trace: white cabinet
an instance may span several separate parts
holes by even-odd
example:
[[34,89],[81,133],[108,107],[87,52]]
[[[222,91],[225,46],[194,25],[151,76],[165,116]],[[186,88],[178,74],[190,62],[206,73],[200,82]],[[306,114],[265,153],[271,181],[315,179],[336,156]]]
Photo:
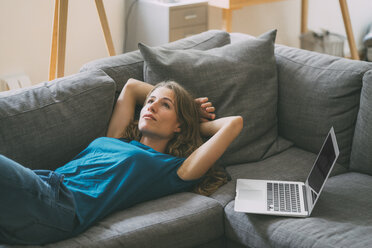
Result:
[[138,49],[138,41],[150,46],[156,46],[183,38],[206,31],[208,28],[208,0],[180,0],[173,3],[164,3],[163,1],[155,0],[138,0],[133,7],[132,11],[128,19],[128,27],[126,41],[126,51],[132,51]]

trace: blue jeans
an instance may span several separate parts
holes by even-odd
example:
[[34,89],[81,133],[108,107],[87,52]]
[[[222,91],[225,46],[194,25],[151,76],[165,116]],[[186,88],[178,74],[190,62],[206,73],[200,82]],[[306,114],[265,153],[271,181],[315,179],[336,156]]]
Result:
[[74,199],[71,193],[62,182],[64,176],[49,170],[31,170],[4,156],[0,155],[0,244],[44,244],[64,239],[70,237],[74,229],[78,223],[75,213],[75,208]]

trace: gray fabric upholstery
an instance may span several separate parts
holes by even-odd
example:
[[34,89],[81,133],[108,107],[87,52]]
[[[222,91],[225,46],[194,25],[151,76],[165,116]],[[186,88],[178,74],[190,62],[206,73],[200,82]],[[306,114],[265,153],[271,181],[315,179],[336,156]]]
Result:
[[242,115],[245,121],[243,129],[239,137],[233,142],[220,160],[222,164],[227,165],[259,160],[264,157],[267,152],[271,155],[277,151],[273,152],[270,147],[276,148],[277,130],[277,83],[275,57],[273,53],[276,29],[262,35],[256,39],[248,40],[218,48],[205,51],[187,50],[172,50],[161,48],[151,48],[140,44],[139,48],[145,60],[144,77],[147,82],[154,84],[166,80],[175,80],[197,97],[208,96],[216,108],[217,117],[233,115]]
[[372,110],[372,70],[371,70],[364,74],[362,91],[361,93],[360,108],[357,120],[356,127],[352,149],[350,165],[350,169],[365,173],[372,175]]
[[115,87],[114,81],[102,71],[93,71],[73,75],[37,85],[32,88],[0,93],[0,153],[32,169],[55,169],[70,160],[95,138],[105,135],[110,116],[113,108]]
[[248,34],[238,33],[230,33],[230,36],[231,44],[235,43],[248,39],[255,39],[257,38]]
[[222,207],[225,207],[230,201],[234,199],[235,196],[236,180],[231,180],[221,187],[215,192],[211,195],[209,196],[219,202],[219,205],[220,203]]
[[227,239],[226,242],[226,247],[229,248],[249,248],[249,247],[236,242],[237,241],[230,240],[232,239]]
[[347,173],[331,177],[325,186],[324,190],[317,203],[311,217],[307,218],[295,218],[277,217],[249,214],[234,212],[234,201],[230,202],[225,209],[226,216],[225,221],[226,234],[228,238],[242,244],[252,247],[280,247],[287,248],[310,247],[330,247],[334,248],[343,247],[369,247],[372,242],[372,214],[370,210],[372,207],[372,177],[364,174],[354,173]]
[[99,248],[122,247],[139,248],[154,247],[159,248],[166,247],[173,248],[192,247],[198,244],[204,244],[222,237],[224,233],[223,226],[223,208],[213,199],[190,193],[181,193],[136,205],[137,206],[113,214],[106,218],[102,221],[82,234],[74,238],[60,242],[43,246],[47,248],[58,248],[62,247],[77,248]]
[[226,248],[226,241],[225,236],[223,236],[217,239],[204,244],[198,245],[194,247],[201,248]]
[[352,141],[359,104],[363,74],[372,68],[371,64],[366,62],[350,60],[283,46],[277,46],[275,52],[277,60],[278,70],[279,94],[278,112],[279,128],[279,135],[294,142],[297,146],[315,153],[317,153],[331,126],[334,126],[340,149],[340,154],[338,162],[348,168]]
[[[80,71],[88,71],[100,69],[106,72],[109,76],[113,78],[117,85],[117,96],[129,78],[134,78],[143,81],[143,58],[138,50],[135,51],[111,57],[99,59],[88,63],[83,66]],[[194,49],[205,50],[217,47],[220,47],[230,43],[230,37],[227,32],[218,30],[212,30],[173,42],[160,46],[169,49]]]

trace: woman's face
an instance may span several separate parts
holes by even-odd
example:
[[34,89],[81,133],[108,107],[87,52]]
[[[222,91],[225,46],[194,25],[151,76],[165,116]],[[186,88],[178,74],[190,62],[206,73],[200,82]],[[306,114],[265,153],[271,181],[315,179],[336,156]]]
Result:
[[163,139],[167,139],[169,140],[173,137],[174,133],[180,132],[180,124],[177,117],[175,103],[174,92],[170,89],[163,87],[159,87],[153,91],[147,99],[141,111],[140,116],[138,127],[143,137],[145,136],[153,138]]

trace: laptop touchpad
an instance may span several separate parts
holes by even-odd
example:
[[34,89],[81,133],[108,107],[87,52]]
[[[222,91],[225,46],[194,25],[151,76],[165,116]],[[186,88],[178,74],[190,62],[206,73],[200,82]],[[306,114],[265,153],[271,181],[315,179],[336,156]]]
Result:
[[264,192],[261,190],[253,190],[241,189],[238,194],[238,198],[244,200],[262,200],[264,196]]

